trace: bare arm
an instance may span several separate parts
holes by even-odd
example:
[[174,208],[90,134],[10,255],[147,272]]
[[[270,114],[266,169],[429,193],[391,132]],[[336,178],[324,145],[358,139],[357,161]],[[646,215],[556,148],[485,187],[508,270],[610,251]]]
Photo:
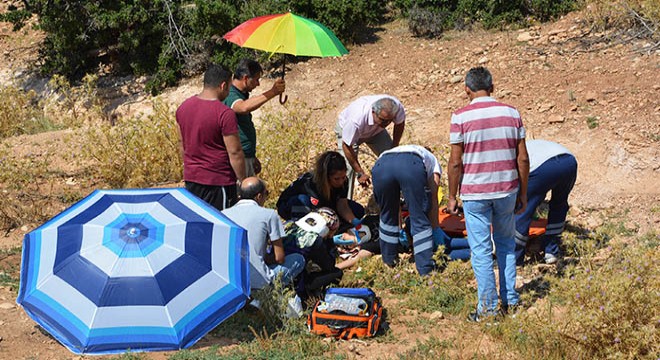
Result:
[[349,164],[353,169],[355,172],[359,172],[363,173],[364,172],[360,165],[358,161],[356,152],[355,151],[352,146],[349,145],[344,142],[342,142],[343,151],[346,158],[349,163]]
[[275,262],[279,264],[283,264],[285,260],[285,252],[283,247],[283,243],[282,239],[278,239],[276,240],[271,242],[273,246],[273,250],[275,261]]
[[457,203],[457,198],[456,198],[459,188],[460,181],[463,171],[462,154],[463,156],[463,143],[456,144],[451,144],[450,158],[448,164],[448,204],[447,209],[450,213],[455,215],[458,214]]
[[223,139],[228,152],[231,166],[239,181],[242,181],[245,177],[246,172],[245,167],[245,159],[243,151],[241,146],[240,139],[238,133],[234,133],[236,134],[224,135]]
[[246,114],[251,112],[257,109],[274,97],[275,97],[284,92],[285,88],[285,82],[282,78],[278,78],[273,85],[271,89],[259,95],[251,97],[245,100],[238,100],[232,104],[231,108],[238,114]]
[[527,204],[527,194],[529,171],[529,158],[526,147],[525,139],[518,140],[517,149],[517,159],[518,171],[519,183],[520,185],[516,204],[517,214],[519,214],[525,211]]
[[400,124],[395,124],[393,130],[393,147],[397,147],[400,143],[405,127],[405,121]]

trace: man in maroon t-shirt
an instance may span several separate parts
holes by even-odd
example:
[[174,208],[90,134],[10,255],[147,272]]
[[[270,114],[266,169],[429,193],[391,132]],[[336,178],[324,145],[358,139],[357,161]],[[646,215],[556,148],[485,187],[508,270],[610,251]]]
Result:
[[176,111],[176,119],[179,126],[182,140],[185,188],[221,211],[237,202],[237,180],[242,180],[245,176],[245,168],[244,155],[240,142],[236,114],[222,102],[229,92],[231,81],[231,73],[220,66],[211,64],[204,75],[204,87],[202,92],[185,100]]

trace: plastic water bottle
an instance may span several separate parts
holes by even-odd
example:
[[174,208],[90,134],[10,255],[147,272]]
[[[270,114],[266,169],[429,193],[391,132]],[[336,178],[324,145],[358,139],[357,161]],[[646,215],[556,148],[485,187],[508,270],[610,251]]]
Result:
[[334,294],[327,294],[325,298],[326,306],[325,311],[330,312],[337,310],[341,311],[349,315],[365,315],[367,312],[368,305],[364,299],[345,296],[338,295]]

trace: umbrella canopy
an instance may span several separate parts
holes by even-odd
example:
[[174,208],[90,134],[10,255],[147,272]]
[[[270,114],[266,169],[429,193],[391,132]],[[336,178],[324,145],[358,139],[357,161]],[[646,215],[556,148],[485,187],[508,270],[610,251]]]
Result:
[[242,47],[247,47],[274,53],[283,53],[298,56],[314,56],[318,57],[339,56],[349,53],[332,31],[318,22],[290,13],[285,14],[265,15],[248,20],[224,35],[225,39]]
[[[349,53],[346,49],[332,32],[325,26],[315,21],[290,13],[267,15],[247,20],[223,36],[227,40],[241,46],[266,51],[272,53],[281,53],[299,56],[313,56],[320,57],[339,56]],[[282,105],[287,101],[288,96],[279,95],[279,100]],[[284,79],[285,65],[283,60],[282,69],[282,77]]]
[[215,209],[184,189],[97,190],[84,199],[25,236],[23,247],[20,286],[17,303],[23,307],[28,315],[74,353],[100,354],[134,351],[171,350],[189,347],[225,319],[243,307],[249,294],[247,233]]

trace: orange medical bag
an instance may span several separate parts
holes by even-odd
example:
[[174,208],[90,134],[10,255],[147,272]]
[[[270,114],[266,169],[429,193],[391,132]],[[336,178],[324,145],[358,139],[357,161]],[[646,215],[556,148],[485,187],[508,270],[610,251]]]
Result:
[[330,336],[347,340],[355,337],[359,338],[372,337],[378,332],[382,318],[383,308],[379,299],[371,289],[365,288],[331,288],[326,291],[325,298],[317,302],[307,320],[308,327],[311,332],[319,335]]

